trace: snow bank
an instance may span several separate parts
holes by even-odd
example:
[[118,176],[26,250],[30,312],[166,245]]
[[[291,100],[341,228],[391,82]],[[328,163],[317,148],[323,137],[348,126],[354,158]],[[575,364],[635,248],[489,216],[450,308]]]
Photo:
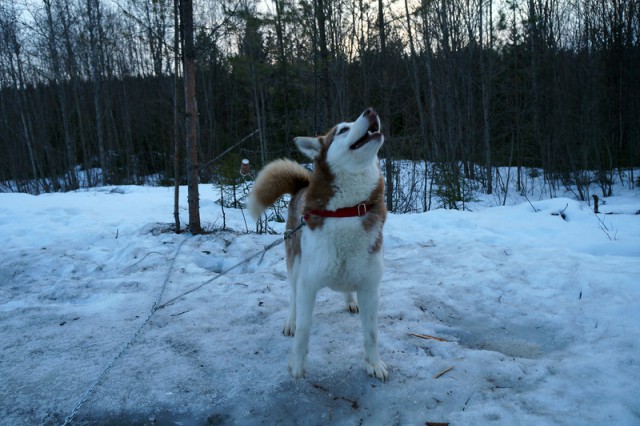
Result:
[[[421,214],[390,215],[385,231],[385,275],[381,291],[380,340],[382,357],[390,367],[390,380],[385,384],[366,376],[359,319],[346,311],[342,296],[326,290],[319,294],[314,315],[307,378],[293,381],[286,371],[291,339],[280,334],[287,316],[288,286],[282,245],[266,253],[261,263],[256,259],[156,312],[128,348],[166,284],[162,302],[214,278],[216,274],[275,241],[280,236],[248,234],[241,210],[225,209],[228,230],[198,237],[160,232],[172,218],[172,188],[127,187],[44,195],[0,194],[0,424],[59,424],[77,407],[86,390],[98,384],[74,416],[74,424],[137,423],[178,424],[424,424],[428,421],[454,424],[639,424],[640,354],[640,216],[629,214],[640,208],[637,191],[609,198],[601,210],[620,214],[595,216],[586,204],[563,198],[522,203],[510,207],[474,208],[474,212],[436,210]],[[223,226],[216,189],[201,186],[202,218],[210,230]],[[125,351],[98,383],[98,378],[124,347]],[[437,336],[446,341],[418,338],[409,333]],[[272,223],[274,230],[282,232],[282,224]]]

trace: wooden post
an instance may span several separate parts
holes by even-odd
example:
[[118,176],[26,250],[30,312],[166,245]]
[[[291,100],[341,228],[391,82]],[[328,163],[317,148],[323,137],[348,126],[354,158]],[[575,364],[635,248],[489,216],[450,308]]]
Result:
[[181,0],[182,11],[181,18],[183,41],[183,59],[185,102],[185,125],[187,153],[188,195],[189,223],[189,231],[193,234],[202,234],[199,211],[199,192],[198,188],[199,180],[197,125],[198,116],[195,83],[195,52],[193,32],[193,4],[191,0]]
[[179,0],[174,0],[174,28],[175,32],[174,37],[174,83],[173,116],[173,121],[174,131],[173,135],[174,143],[174,220],[176,233],[180,233],[179,198],[180,188],[179,190],[181,173],[180,160],[180,154],[181,136],[179,118],[179,77],[180,71],[179,48],[180,45],[179,40],[180,29],[179,16]]

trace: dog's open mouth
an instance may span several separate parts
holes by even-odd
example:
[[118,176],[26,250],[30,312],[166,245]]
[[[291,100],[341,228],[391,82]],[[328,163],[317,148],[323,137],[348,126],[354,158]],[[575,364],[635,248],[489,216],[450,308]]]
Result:
[[380,139],[381,135],[377,118],[370,126],[367,131],[363,136],[350,146],[350,150],[356,150],[360,148],[366,144],[370,141],[376,139]]

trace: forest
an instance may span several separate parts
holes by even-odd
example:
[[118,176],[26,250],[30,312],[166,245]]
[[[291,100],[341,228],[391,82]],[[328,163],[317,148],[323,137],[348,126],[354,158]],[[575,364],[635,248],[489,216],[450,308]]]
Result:
[[[379,112],[386,141],[380,155],[387,180],[387,205],[392,211],[402,210],[393,195],[402,162],[422,165],[424,181],[434,182],[455,208],[470,183],[486,193],[506,190],[505,185],[520,188],[525,173],[540,173],[551,186],[575,185],[578,198],[585,198],[584,187],[597,182],[604,196],[610,195],[614,175],[632,186],[640,184],[634,170],[640,163],[640,0],[229,0],[193,1],[193,52],[196,112],[185,110],[183,4],[192,0],[14,0],[0,4],[0,190],[38,193],[104,185],[145,184],[169,185],[187,182],[186,120],[195,117],[197,173],[201,183],[237,180],[240,160],[247,157],[255,170],[276,157],[297,157],[292,141],[295,136],[322,134],[338,121],[350,121],[370,105]],[[508,180],[499,174],[506,167],[517,172]]]

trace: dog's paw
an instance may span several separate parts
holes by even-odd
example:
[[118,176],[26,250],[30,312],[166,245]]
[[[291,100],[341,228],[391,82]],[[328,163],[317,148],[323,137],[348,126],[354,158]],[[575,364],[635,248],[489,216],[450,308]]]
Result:
[[293,378],[297,379],[305,377],[304,363],[296,360],[295,361],[295,357],[291,357],[289,361],[289,365],[288,368],[289,372]]
[[296,322],[292,323],[288,321],[285,325],[283,329],[283,334],[286,336],[294,336],[295,334],[295,323]]
[[344,295],[345,295],[345,299],[347,306],[347,310],[352,313],[358,313],[359,309],[357,301],[354,293],[350,292],[345,292]]
[[384,382],[389,378],[386,364],[382,361],[378,361],[377,363],[373,363],[367,362],[367,371],[370,376],[377,378]]

